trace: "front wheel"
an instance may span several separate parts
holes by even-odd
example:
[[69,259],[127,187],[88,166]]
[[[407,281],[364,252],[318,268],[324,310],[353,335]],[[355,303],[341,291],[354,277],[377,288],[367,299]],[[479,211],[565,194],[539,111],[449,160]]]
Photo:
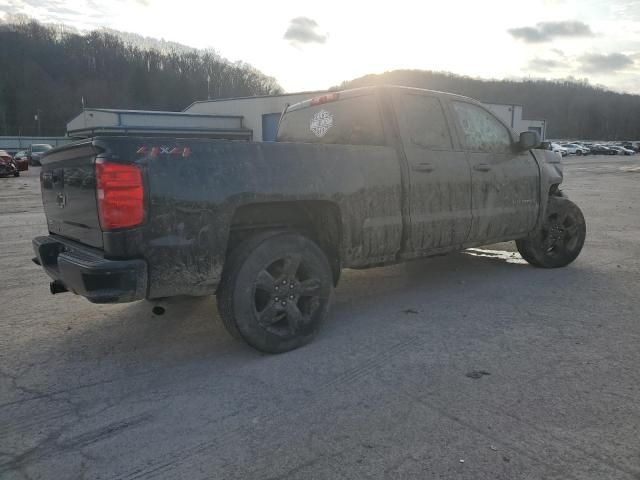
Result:
[[583,247],[586,235],[586,225],[584,217],[579,207],[567,198],[554,196],[549,198],[545,220],[540,229],[529,237],[515,241],[520,254],[527,262],[536,267],[549,268],[563,267],[574,261],[580,253]]
[[333,288],[331,268],[324,252],[309,238],[295,232],[264,232],[251,237],[236,248],[229,257],[217,296],[220,314],[227,330],[234,336],[243,340],[256,349],[268,353],[281,353],[303,346],[312,340],[319,326],[328,314]]

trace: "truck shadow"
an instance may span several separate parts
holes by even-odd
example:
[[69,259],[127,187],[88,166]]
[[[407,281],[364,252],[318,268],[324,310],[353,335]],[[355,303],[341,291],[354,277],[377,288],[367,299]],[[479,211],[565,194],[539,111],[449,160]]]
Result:
[[[49,337],[42,358],[24,379],[25,383],[44,391],[75,392],[89,388],[98,399],[103,384],[108,384],[112,395],[145,394],[154,385],[163,385],[174,393],[185,382],[205,386],[233,380],[234,388],[243,389],[246,381],[273,383],[288,388],[281,372],[299,369],[313,371],[323,365],[328,357],[335,363],[351,357],[354,351],[367,351],[411,339],[425,348],[435,347],[446,332],[453,330],[473,334],[482,324],[486,335],[502,334],[517,317],[518,308],[531,309],[540,301],[534,295],[544,295],[555,282],[569,290],[585,276],[580,269],[559,269],[552,272],[494,258],[457,253],[450,255],[368,270],[345,270],[336,294],[333,311],[313,343],[295,351],[280,355],[264,355],[232,338],[224,329],[213,297],[171,299],[164,302],[164,315],[153,315],[151,302],[119,305],[92,305],[85,302],[75,304],[66,311],[69,323],[67,330]],[[500,321],[486,315],[496,308],[503,310]],[[528,286],[518,293],[518,286]],[[42,345],[42,338],[32,340]]]
[[[98,310],[101,316],[73,327],[64,338],[62,348],[69,360],[106,360],[110,357],[128,356],[133,360],[152,361],[154,365],[226,358],[235,357],[241,361],[262,356],[228,334],[221,323],[214,297],[179,297],[167,299],[159,303],[143,302],[121,305],[87,305],[87,312]],[[507,283],[512,276],[532,269],[527,265],[509,263],[497,255],[470,255],[462,252],[445,256],[419,260],[391,266],[365,270],[345,270],[335,294],[333,312],[321,329],[320,336],[336,328],[344,328],[345,323],[361,328],[369,315],[414,304],[413,297],[423,292],[421,302],[424,308],[439,295],[467,295],[480,284],[486,284],[488,278]],[[152,312],[155,305],[161,305],[165,312],[161,316]]]

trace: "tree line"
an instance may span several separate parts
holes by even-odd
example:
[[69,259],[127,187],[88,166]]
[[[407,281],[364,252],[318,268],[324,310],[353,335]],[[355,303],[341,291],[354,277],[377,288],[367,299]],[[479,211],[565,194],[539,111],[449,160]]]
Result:
[[[105,30],[83,34],[63,26],[47,26],[27,19],[10,23],[0,23],[0,135],[64,135],[67,122],[81,111],[83,102],[86,107],[179,111],[196,100],[283,93],[275,79],[242,62],[231,63],[214,52],[193,49],[168,42],[135,43],[135,35],[110,32]],[[547,137],[603,140],[626,139],[640,140],[640,96],[613,92],[602,87],[589,85],[586,81],[566,80],[484,80],[450,73],[418,70],[396,70],[378,74],[372,74],[344,82],[334,89],[380,84],[392,84],[446,91],[472,97],[484,102],[523,105],[525,118],[547,120]]]
[[352,88],[370,85],[392,84],[443,91],[468,96],[487,103],[517,104],[523,105],[525,119],[545,119],[547,123],[547,138],[594,140],[640,140],[640,96],[613,92],[602,87],[589,85],[586,81],[566,80],[485,80],[441,72],[418,70],[396,70],[378,74],[368,75],[342,83],[337,89]]
[[43,25],[33,21],[0,24],[0,135],[65,135],[67,122],[82,110],[83,101],[86,107],[179,111],[196,100],[281,93],[282,89],[274,78],[265,75],[247,64],[229,62],[213,52],[186,48],[165,51],[137,46],[107,31],[95,31],[83,34],[60,27]]

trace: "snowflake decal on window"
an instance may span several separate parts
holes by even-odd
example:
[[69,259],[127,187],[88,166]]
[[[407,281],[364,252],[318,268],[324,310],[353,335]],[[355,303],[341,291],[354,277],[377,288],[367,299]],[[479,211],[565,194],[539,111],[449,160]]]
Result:
[[327,132],[333,125],[333,118],[332,114],[327,111],[323,109],[314,114],[311,120],[310,125],[310,129],[317,137],[321,137],[325,136]]

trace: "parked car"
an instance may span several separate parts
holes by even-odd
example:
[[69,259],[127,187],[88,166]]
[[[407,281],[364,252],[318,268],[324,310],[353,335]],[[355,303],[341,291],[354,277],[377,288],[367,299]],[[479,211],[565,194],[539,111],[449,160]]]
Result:
[[551,148],[553,152],[560,153],[562,157],[564,157],[568,155],[570,151],[566,148],[557,143],[552,142],[551,144]]
[[590,153],[590,149],[587,147],[574,143],[568,143],[566,144],[562,144],[562,147],[567,149],[569,154],[579,155],[586,155]]
[[29,161],[28,152],[25,150],[16,153],[13,158],[17,166],[19,171],[24,171],[28,170],[29,165]]
[[608,145],[608,148],[612,149],[618,152],[618,154],[623,155],[631,155],[635,154],[635,151],[631,149],[628,149],[622,146],[616,145]]
[[625,142],[620,145],[628,149],[630,149],[637,153],[640,152],[640,143],[638,142]]
[[593,144],[589,146],[590,149],[592,154],[611,155],[615,155],[619,153],[615,150],[609,148],[609,147],[599,144]]
[[30,162],[29,163],[33,166],[40,166],[41,162],[40,160],[43,154],[52,149],[52,146],[48,144],[32,144],[28,150],[28,154]]
[[366,268],[455,251],[494,242],[513,240],[524,259],[538,268],[565,267],[579,255],[585,239],[585,221],[579,208],[561,193],[562,167],[558,154],[536,148],[540,141],[536,132],[515,133],[483,105],[469,98],[421,89],[383,86],[335,92],[286,107],[279,125],[276,142],[264,143],[211,140],[101,136],[57,148],[42,157],[41,186],[49,235],[34,238],[35,261],[52,277],[51,293],[71,291],[99,304],[183,295],[217,295],[220,315],[229,332],[259,350],[274,353],[294,349],[309,342],[328,313],[331,299],[342,268]]
[[7,177],[12,176],[16,177],[21,176],[17,166],[14,161],[12,156],[4,150],[0,150],[0,177]]

